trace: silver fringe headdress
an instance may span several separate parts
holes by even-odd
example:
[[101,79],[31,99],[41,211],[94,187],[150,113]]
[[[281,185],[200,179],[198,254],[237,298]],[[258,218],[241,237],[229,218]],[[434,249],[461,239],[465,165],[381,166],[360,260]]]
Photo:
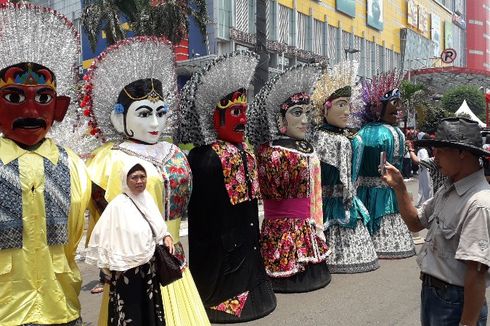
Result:
[[49,137],[54,138],[58,144],[80,150],[83,141],[81,137],[73,137],[73,133],[76,122],[78,95],[76,83],[78,78],[78,72],[76,68],[79,60],[80,48],[80,42],[78,33],[72,23],[66,17],[52,9],[26,3],[17,4],[8,3],[0,5],[0,69],[24,62],[33,62],[41,65],[52,71],[56,79],[56,90],[57,94],[71,97],[71,102],[66,115],[62,122],[56,122],[49,131]]
[[351,86],[351,94],[350,98],[351,112],[348,123],[348,127],[360,127],[360,123],[359,112],[363,110],[364,104],[362,97],[362,86],[358,81],[357,73],[360,64],[356,61],[347,61],[335,65],[330,69],[326,70],[316,84],[312,96],[312,100],[315,110],[315,111],[312,121],[315,126],[320,126],[324,121],[324,109],[325,103],[328,99],[335,91],[347,86]]
[[116,131],[111,122],[110,115],[117,101],[119,94],[126,85],[141,79],[158,79],[162,84],[163,94],[165,103],[170,106],[169,115],[163,135],[171,133],[175,124],[175,108],[177,104],[176,97],[176,84],[175,63],[172,45],[163,38],[143,36],[139,36],[120,41],[108,48],[95,59],[84,78],[85,82],[84,89],[84,97],[80,105],[84,108],[84,115],[90,118],[89,125],[91,129],[90,133],[103,142],[110,141],[121,142],[124,136]]
[[193,74],[182,90],[180,102],[180,107],[178,119],[178,127],[173,139],[179,143],[192,143],[197,146],[210,144],[216,141],[216,134],[213,122],[213,114],[216,106],[222,98],[234,91],[244,88],[248,89],[253,75],[259,59],[255,53],[248,51],[240,50],[216,58],[200,71]]
[[31,62],[39,64],[51,70],[56,78],[56,90],[59,95],[70,95],[73,90],[76,78],[76,72],[75,67],[78,62],[80,47],[79,36],[73,25],[66,17],[51,9],[25,3],[19,4],[7,3],[0,5],[0,70],[13,65],[24,62]]
[[317,64],[298,64],[271,78],[268,81],[256,96],[247,114],[247,121],[246,130],[247,136],[251,143],[255,145],[259,145],[279,138],[281,135],[279,131],[278,124],[280,114],[281,106],[286,100],[295,94],[302,93],[311,94],[314,85],[321,73],[321,67]]

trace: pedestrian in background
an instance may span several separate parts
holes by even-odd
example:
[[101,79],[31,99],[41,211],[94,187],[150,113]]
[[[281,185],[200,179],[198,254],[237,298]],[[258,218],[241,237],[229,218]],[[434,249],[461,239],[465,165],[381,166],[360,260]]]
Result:
[[487,270],[490,263],[490,187],[486,181],[480,162],[480,157],[490,156],[490,152],[482,150],[482,140],[478,124],[472,120],[461,118],[448,118],[441,121],[435,140],[420,140],[417,145],[435,147],[435,160],[444,175],[448,177],[448,182],[418,210],[412,204],[400,172],[391,164],[385,164],[386,172],[381,179],[392,187],[395,191],[401,215],[410,230],[416,232],[428,228],[426,242],[420,252],[417,260],[421,269],[422,290],[421,297],[421,322],[423,326],[434,325],[486,325],[488,308],[485,298],[485,291],[490,278]]
[[[422,165],[419,168],[419,175],[418,182],[419,180],[418,197],[416,206],[419,207],[427,200],[433,196],[433,192],[432,181],[430,177],[430,172],[428,168]],[[423,147],[418,147],[416,158],[418,166],[422,160],[426,160],[430,158],[429,151],[428,149]],[[417,135],[418,140],[423,140],[423,139],[427,140],[431,139],[430,136],[422,132]]]
[[[490,183],[490,157],[485,157],[487,158],[483,158],[483,164],[485,176],[487,181]],[[490,151],[490,134],[487,134],[485,140],[485,144],[483,145],[483,149],[487,150],[485,151]]]

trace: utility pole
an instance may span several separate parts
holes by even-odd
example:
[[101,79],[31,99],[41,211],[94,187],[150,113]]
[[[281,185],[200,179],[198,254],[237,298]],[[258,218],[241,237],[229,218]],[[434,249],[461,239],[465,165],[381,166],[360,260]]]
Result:
[[269,55],[267,51],[267,21],[266,6],[267,8],[266,0],[256,0],[256,44],[255,51],[259,56],[259,63],[256,69],[253,82],[254,88],[254,93],[257,94],[266,82],[268,78],[269,69]]

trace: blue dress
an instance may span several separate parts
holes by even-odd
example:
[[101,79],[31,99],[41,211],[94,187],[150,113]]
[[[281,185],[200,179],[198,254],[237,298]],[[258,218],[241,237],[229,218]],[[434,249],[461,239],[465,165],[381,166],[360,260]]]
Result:
[[359,175],[357,194],[368,210],[371,218],[367,225],[379,258],[402,258],[414,256],[415,250],[410,232],[400,216],[394,190],[386,185],[381,179],[379,168],[381,152],[386,152],[387,161],[401,170],[405,144],[405,137],[399,128],[380,122],[374,122],[366,125],[357,133],[363,140],[364,148]]
[[355,186],[361,160],[363,147],[362,140],[358,137],[348,138],[343,130],[325,123],[313,136],[313,142],[321,162],[323,213],[323,219],[327,243],[332,253],[327,259],[327,263],[332,273],[353,273],[370,271],[379,268],[378,259],[368,231],[365,226],[370,220],[369,213],[357,196]]

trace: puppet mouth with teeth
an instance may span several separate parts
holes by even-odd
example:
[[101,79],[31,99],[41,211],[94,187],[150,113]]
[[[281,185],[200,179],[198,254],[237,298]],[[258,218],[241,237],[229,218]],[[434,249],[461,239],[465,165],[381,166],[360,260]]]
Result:
[[235,133],[236,132],[245,132],[245,126],[244,124],[240,124],[238,125],[234,128]]

